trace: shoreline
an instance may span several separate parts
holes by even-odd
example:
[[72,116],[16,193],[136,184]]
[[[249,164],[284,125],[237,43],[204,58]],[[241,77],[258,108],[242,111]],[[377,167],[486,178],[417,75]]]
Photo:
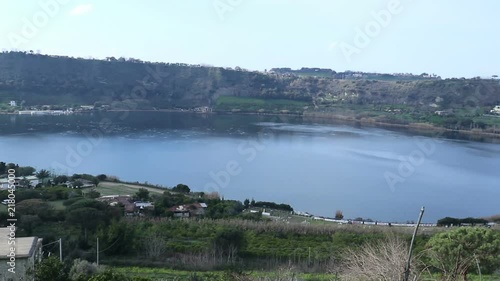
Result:
[[[214,114],[237,115],[251,115],[274,116],[289,116],[300,117],[304,120],[312,120],[316,119],[329,121],[339,121],[353,123],[366,126],[380,128],[390,128],[407,129],[413,132],[428,133],[437,133],[436,137],[441,136],[446,133],[451,133],[465,135],[472,137],[487,137],[495,139],[500,139],[500,132],[498,133],[485,132],[481,130],[459,130],[436,126],[429,123],[413,123],[405,124],[384,122],[372,120],[365,118],[358,119],[350,116],[333,114],[327,114],[315,115],[315,111],[310,115],[306,113],[304,114],[290,113],[268,113],[246,112],[213,112]],[[326,122],[330,124],[334,124],[331,122]]]
[[[412,123],[406,124],[378,121],[368,118],[357,118],[352,116],[317,112],[289,113],[277,113],[243,112],[221,111],[199,112],[187,110],[169,109],[151,109],[137,110],[116,109],[112,110],[98,111],[96,112],[161,112],[182,113],[212,115],[245,115],[268,116],[285,116],[300,117],[304,120],[311,120],[318,119],[324,121],[337,121],[353,123],[359,125],[380,128],[389,128],[404,129],[418,133],[436,133],[435,138],[447,133],[458,134],[458,139],[464,139],[463,137],[479,138],[484,137],[497,140],[500,139],[500,133],[486,132],[482,129],[465,130],[459,129],[452,129],[433,125],[429,123]],[[76,112],[72,114],[83,114],[94,113],[95,111],[86,111],[82,112]],[[0,115],[20,115],[17,113],[0,112]],[[55,115],[46,115],[49,116],[57,116]],[[325,122],[331,124],[333,122]]]
[[367,126],[375,127],[407,129],[418,132],[436,133],[440,136],[446,133],[452,133],[465,135],[469,136],[484,137],[489,137],[497,139],[500,139],[500,132],[498,133],[485,132],[481,130],[468,130],[452,129],[443,127],[439,127],[428,123],[411,123],[407,124],[393,123],[370,120],[366,118],[358,119],[354,117],[334,115],[324,116],[309,116],[303,115],[305,117],[313,119],[330,120],[334,120],[350,122],[356,123]]

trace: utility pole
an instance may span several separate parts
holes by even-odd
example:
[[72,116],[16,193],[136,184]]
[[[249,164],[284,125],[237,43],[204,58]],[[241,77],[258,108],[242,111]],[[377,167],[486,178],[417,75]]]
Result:
[[99,238],[97,238],[97,266],[99,266]]
[[63,261],[62,250],[62,238],[60,238],[59,241],[59,249],[60,259],[61,263]]
[[408,281],[410,273],[411,260],[413,248],[414,243],[419,226],[424,213],[425,209],[423,206],[420,211],[420,213],[417,224],[414,231],[411,242],[409,251],[407,264],[405,269],[404,280],[404,281]]

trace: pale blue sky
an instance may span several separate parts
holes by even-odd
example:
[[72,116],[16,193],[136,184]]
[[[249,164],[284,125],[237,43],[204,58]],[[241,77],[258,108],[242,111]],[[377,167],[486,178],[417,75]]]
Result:
[[[0,0],[0,49],[39,50],[43,53],[84,57],[124,56],[153,61],[178,62],[247,68],[254,70],[262,70],[274,67],[318,67],[331,68],[338,71],[351,70],[387,72],[435,73],[444,77],[458,77],[489,76],[500,73],[500,32],[500,1],[490,0],[475,1],[455,0],[388,0],[358,1],[314,0],[156,0],[146,1],[118,0],[99,1],[95,0]],[[372,28],[365,46],[355,44],[356,29]],[[382,11],[391,14],[391,19],[376,25],[372,13]],[[36,31],[22,34],[27,30],[28,22],[33,23]],[[51,10],[44,9],[42,3],[57,3]],[[357,50],[351,55],[346,55],[346,50]],[[388,5],[397,5],[395,9],[388,9]]]

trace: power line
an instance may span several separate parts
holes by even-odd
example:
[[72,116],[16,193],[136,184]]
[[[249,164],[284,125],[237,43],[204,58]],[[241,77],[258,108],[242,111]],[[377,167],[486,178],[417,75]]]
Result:
[[55,240],[57,241],[53,241],[53,242],[42,245],[42,247],[57,243],[59,243],[59,240]]
[[63,259],[62,254],[62,238],[61,238],[56,241],[54,241],[50,243],[48,243],[44,245],[42,243],[42,247],[57,243],[59,243],[59,253],[60,261],[62,262]]
[[[123,232],[120,236],[120,237],[116,238],[115,240],[110,246],[103,250],[98,251],[100,253],[104,252],[104,251],[108,250],[114,246],[121,238],[122,234],[123,236]],[[89,253],[87,254],[93,253],[97,253],[97,251],[86,251],[82,251],[82,253]]]

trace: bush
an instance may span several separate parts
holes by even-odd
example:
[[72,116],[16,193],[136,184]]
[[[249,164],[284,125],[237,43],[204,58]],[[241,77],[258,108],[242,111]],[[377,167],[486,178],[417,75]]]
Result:
[[[344,257],[344,264],[342,267],[342,280],[385,280],[383,281],[401,280],[406,266],[408,250],[408,246],[405,241],[395,236],[389,236],[383,243],[366,243],[358,250],[348,249]],[[412,261],[412,268],[410,280],[418,280],[419,273],[418,268],[419,264],[415,256]]]
[[97,191],[95,190],[92,190],[88,192],[87,195],[88,197],[93,199],[98,198],[102,195]]
[[75,259],[71,268],[69,274],[70,279],[74,281],[86,281],[94,275],[98,273],[99,269],[96,263],[89,263],[89,262],[85,260]]
[[112,271],[114,270],[109,269],[105,271],[92,276],[88,281],[149,281],[152,279],[141,277],[131,277],[129,278],[123,274]]
[[500,233],[490,229],[474,227],[461,227],[451,231],[439,233],[435,235],[428,241],[426,254],[429,260],[429,265],[439,270],[443,273],[443,280],[456,280],[460,278],[467,280],[468,273],[476,271],[476,261],[480,264],[482,273],[489,273],[493,272],[499,268],[500,260]]
[[106,204],[93,199],[89,199],[85,198],[83,199],[75,201],[73,204],[68,205],[67,210],[67,212],[69,212],[76,209],[83,208],[94,208],[100,210],[105,210],[107,205]]
[[39,263],[35,266],[35,280],[40,281],[69,281],[68,276],[63,263],[56,257],[49,257],[44,259]]
[[57,187],[42,188],[41,187],[40,192],[42,195],[42,199],[51,201],[62,200],[67,199],[70,189],[60,186],[55,186]]

